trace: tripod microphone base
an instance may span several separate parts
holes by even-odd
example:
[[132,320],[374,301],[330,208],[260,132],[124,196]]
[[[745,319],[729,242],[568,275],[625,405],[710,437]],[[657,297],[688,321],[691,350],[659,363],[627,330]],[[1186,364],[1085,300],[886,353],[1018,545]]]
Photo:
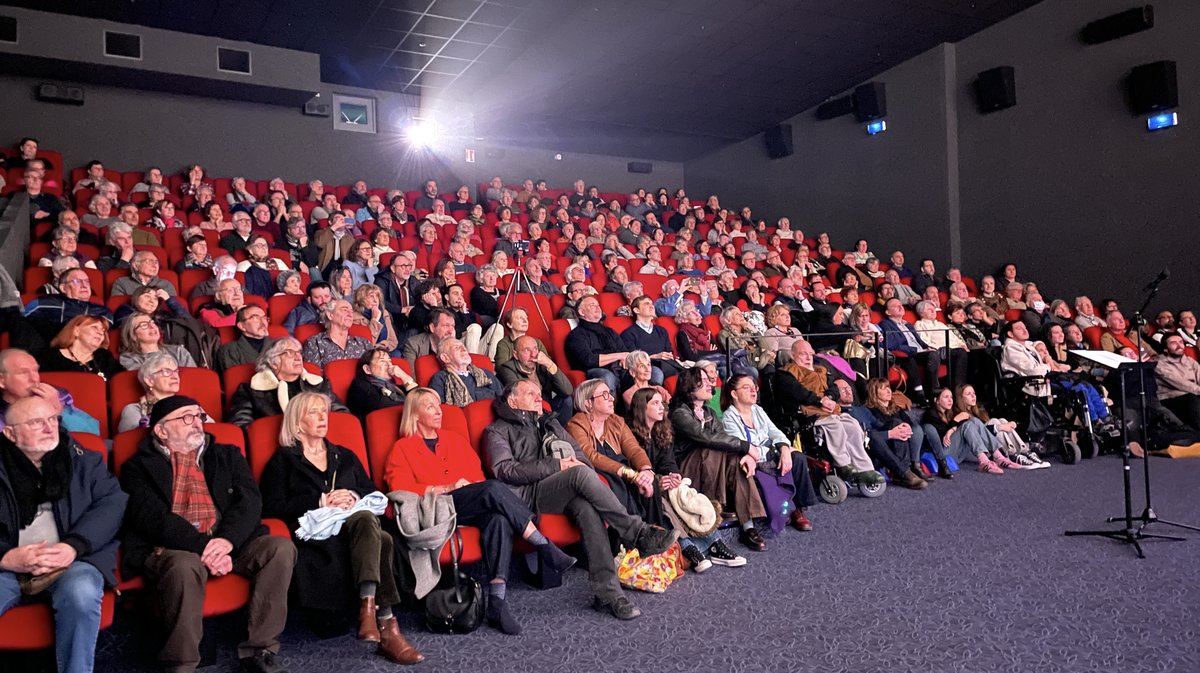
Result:
[[[1142,530],[1151,524],[1160,524],[1200,532],[1200,527],[1161,519],[1156,515],[1152,509],[1145,510],[1139,515],[1133,517],[1133,521],[1141,522],[1138,531]],[[1125,520],[1125,516],[1115,516],[1107,518],[1107,523],[1112,523]]]
[[1066,531],[1065,536],[1092,536],[1101,537],[1132,545],[1136,552],[1138,558],[1144,559],[1145,556],[1139,541],[1147,539],[1159,539],[1181,541],[1186,539],[1181,537],[1144,533],[1140,529],[1136,531],[1129,528],[1117,530]]

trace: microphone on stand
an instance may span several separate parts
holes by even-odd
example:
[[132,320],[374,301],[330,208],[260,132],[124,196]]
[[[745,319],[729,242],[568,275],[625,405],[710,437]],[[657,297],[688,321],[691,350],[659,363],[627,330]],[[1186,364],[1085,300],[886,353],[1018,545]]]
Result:
[[1149,283],[1142,291],[1147,292],[1157,289],[1160,284],[1169,278],[1170,274],[1169,269],[1163,269],[1154,280]]

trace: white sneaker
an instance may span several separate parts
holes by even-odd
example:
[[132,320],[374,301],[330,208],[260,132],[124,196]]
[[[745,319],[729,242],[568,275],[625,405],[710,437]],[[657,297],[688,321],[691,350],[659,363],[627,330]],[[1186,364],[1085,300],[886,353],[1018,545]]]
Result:
[[1023,469],[1043,469],[1051,467],[1048,463],[1039,458],[1036,453],[1031,452],[1028,454],[1019,454],[1015,457],[1015,461],[1022,466]]

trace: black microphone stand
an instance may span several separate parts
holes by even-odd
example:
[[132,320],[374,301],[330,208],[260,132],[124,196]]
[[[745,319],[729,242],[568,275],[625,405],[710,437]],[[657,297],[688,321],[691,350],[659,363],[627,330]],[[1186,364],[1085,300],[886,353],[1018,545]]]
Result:
[[[1200,527],[1160,519],[1153,510],[1151,499],[1151,483],[1149,467],[1150,460],[1147,425],[1147,407],[1144,380],[1144,368],[1139,368],[1139,386],[1141,413],[1141,435],[1142,445],[1146,453],[1143,462],[1145,504],[1143,512],[1134,519],[1142,523],[1137,529],[1138,535],[1149,536],[1141,532],[1151,524],[1158,523],[1194,531],[1200,531]],[[1146,288],[1147,296],[1134,318],[1139,358],[1143,348],[1143,328],[1146,323],[1145,312],[1157,294],[1161,283],[1168,275],[1164,272]],[[1112,522],[1123,517],[1110,517],[1107,521]],[[1185,539],[1183,538],[1167,538],[1171,539]]]

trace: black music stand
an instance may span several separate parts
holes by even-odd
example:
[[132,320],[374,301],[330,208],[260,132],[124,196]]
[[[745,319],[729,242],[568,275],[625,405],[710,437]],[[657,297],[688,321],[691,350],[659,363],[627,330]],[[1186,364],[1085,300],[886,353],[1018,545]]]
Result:
[[[1185,538],[1144,532],[1145,523],[1135,529],[1134,523],[1139,519],[1134,517],[1132,510],[1131,473],[1128,424],[1122,420],[1122,465],[1124,508],[1124,515],[1107,519],[1108,523],[1124,521],[1124,528],[1112,530],[1069,530],[1064,533],[1068,536],[1094,536],[1106,538],[1134,546],[1138,558],[1146,558],[1139,541],[1147,539],[1184,540]],[[1116,369],[1121,377],[1121,402],[1127,404],[1127,381],[1130,376],[1136,376],[1137,381],[1142,382],[1146,369],[1153,376],[1153,363],[1144,363],[1103,351],[1091,351],[1073,350],[1072,353],[1103,366]],[[1142,411],[1141,422],[1143,447],[1146,447],[1146,425],[1144,388],[1139,392],[1142,396]],[[1153,515],[1149,505],[1148,476],[1147,477],[1147,512]],[[1143,461],[1149,462],[1149,455]]]

